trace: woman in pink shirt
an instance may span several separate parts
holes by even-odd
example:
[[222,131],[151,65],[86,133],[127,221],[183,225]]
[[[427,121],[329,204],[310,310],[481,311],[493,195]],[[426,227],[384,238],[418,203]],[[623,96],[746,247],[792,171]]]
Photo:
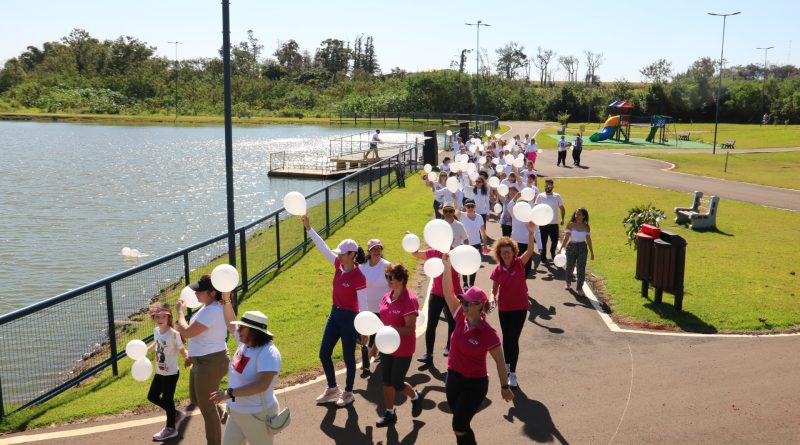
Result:
[[519,339],[529,310],[529,306],[525,266],[530,259],[535,249],[535,224],[530,221],[527,225],[528,231],[528,241],[526,250],[520,257],[518,244],[509,237],[501,237],[495,243],[493,250],[493,255],[497,263],[490,276],[493,282],[493,299],[498,305],[500,322],[503,339],[503,348],[505,355],[505,364],[509,385],[517,388],[516,368],[519,355]]
[[452,427],[459,445],[473,445],[477,443],[470,424],[487,394],[489,381],[486,360],[487,353],[491,355],[495,362],[501,385],[501,397],[508,402],[515,398],[508,384],[503,361],[503,351],[499,337],[496,331],[485,319],[490,306],[486,293],[478,287],[471,287],[465,292],[457,297],[454,291],[454,281],[451,276],[451,267],[449,259],[446,254],[443,260],[445,267],[443,284],[445,299],[455,321],[455,327],[451,339],[451,347],[448,359],[448,370],[446,382],[446,396],[450,409],[453,414]]
[[384,325],[393,327],[398,333],[401,339],[400,346],[393,354],[381,354],[383,390],[386,409],[384,416],[377,421],[377,427],[385,427],[398,422],[394,404],[396,392],[402,392],[411,399],[412,407],[412,417],[418,417],[422,410],[422,401],[421,394],[414,389],[405,379],[408,370],[415,350],[416,339],[415,332],[419,306],[417,298],[407,287],[409,273],[405,266],[396,263],[385,267],[385,278],[391,290],[380,301],[380,318]]
[[[359,293],[363,292],[367,285],[365,276],[357,266],[365,261],[365,253],[352,238],[341,241],[336,249],[331,250],[311,226],[307,215],[303,215],[301,219],[312,240],[320,251],[334,267],[333,288],[333,305],[326,324],[319,353],[320,360],[327,379],[328,387],[316,400],[317,404],[333,402],[342,407],[352,403],[355,399],[352,392],[356,371],[355,349],[357,334],[354,325],[355,316],[359,313]],[[340,391],[337,385],[332,357],[333,350],[341,338],[343,355],[346,366],[346,379],[344,392]]]

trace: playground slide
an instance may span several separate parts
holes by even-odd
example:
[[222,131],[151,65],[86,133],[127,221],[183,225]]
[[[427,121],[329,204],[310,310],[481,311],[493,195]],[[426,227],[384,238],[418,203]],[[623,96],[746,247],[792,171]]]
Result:
[[591,142],[596,142],[604,140],[611,138],[614,134],[616,130],[619,125],[619,114],[614,116],[610,116],[606,121],[602,130],[596,133],[592,134],[589,138]]
[[654,126],[652,126],[650,132],[645,140],[648,142],[653,142],[655,135],[659,128]]

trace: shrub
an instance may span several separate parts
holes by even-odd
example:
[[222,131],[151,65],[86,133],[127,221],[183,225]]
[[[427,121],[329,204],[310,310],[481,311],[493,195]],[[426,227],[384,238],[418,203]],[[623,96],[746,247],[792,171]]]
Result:
[[635,248],[635,243],[636,235],[644,224],[649,224],[658,227],[660,222],[666,218],[665,213],[661,210],[653,206],[651,202],[646,205],[641,205],[630,209],[627,217],[622,222],[626,230],[628,240],[626,244],[631,245]]

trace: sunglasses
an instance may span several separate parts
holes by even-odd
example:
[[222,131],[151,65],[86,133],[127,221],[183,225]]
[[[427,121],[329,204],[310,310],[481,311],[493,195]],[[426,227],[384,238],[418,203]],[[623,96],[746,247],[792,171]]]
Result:
[[395,279],[395,277],[393,275],[389,274],[385,274],[385,278],[387,281],[391,281]]
[[462,299],[460,302],[462,306],[466,308],[467,307],[474,305],[480,305],[480,303],[476,302],[470,302]]
[[445,214],[455,213],[455,210],[451,209],[446,209],[448,210],[443,210],[442,213]]

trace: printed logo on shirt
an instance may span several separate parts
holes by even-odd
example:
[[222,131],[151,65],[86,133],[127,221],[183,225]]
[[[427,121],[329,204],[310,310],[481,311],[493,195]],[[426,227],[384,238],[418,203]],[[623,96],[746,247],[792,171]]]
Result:
[[243,349],[236,352],[233,358],[233,362],[232,362],[234,370],[241,374],[248,363],[251,357],[248,357],[243,354]]
[[162,371],[166,371],[167,366],[165,362],[165,355],[166,341],[158,340],[157,338],[156,342],[156,346],[155,359],[158,370]]
[[474,338],[470,338],[466,340],[471,344],[475,346],[479,345],[479,340]]
[[342,287],[347,288],[351,287],[350,286],[350,284],[346,282],[343,282],[341,283]]

